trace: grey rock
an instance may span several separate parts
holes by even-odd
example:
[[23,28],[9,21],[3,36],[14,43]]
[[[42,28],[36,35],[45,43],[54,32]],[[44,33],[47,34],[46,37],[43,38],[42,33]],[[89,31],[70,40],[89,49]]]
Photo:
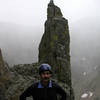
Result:
[[7,66],[8,66],[7,63],[6,64],[2,56],[2,52],[0,48],[0,100],[6,100],[5,95],[6,88],[7,86],[6,85],[9,79],[9,70]]

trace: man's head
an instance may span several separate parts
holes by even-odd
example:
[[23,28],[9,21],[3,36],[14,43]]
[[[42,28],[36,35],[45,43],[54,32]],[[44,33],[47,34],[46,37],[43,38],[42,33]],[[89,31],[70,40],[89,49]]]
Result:
[[51,66],[48,64],[41,64],[39,69],[39,73],[42,81],[47,82],[50,80],[51,75],[52,71],[51,70]]

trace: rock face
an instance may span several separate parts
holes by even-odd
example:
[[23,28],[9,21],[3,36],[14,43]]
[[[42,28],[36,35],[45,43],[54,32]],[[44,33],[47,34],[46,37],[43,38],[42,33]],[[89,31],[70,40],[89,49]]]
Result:
[[[51,64],[49,65],[53,65],[52,66],[55,71],[55,73],[56,73],[65,74],[61,72],[65,71],[63,72],[65,72],[67,68],[68,74],[70,71],[70,63],[69,46],[70,40],[68,26],[68,21],[62,17],[62,14],[59,8],[52,3],[50,2],[48,5],[48,18],[46,22],[45,23],[45,31],[42,38],[41,42],[39,46],[39,62],[41,63],[45,62]],[[59,77],[59,80],[64,81],[63,77]],[[61,74],[60,76],[62,76]],[[65,76],[64,74],[63,76]]]
[[1,50],[0,48],[0,100],[3,100],[4,92],[4,87],[2,85],[2,81],[1,81],[3,73],[3,60]]
[[0,76],[2,76],[4,71],[3,70],[4,62],[3,61],[1,49],[0,50]]
[[0,48],[0,100],[5,100],[5,93],[6,89],[5,84],[8,82],[9,78],[8,79],[9,75],[8,72],[9,72],[7,68],[7,65],[4,61],[2,56],[2,52]]
[[68,22],[65,18],[64,19],[62,14],[60,8],[56,7],[58,6],[55,6],[53,2],[51,2],[48,4],[47,15],[47,21],[45,23],[45,31],[43,35],[42,39],[39,46],[39,62],[42,63],[49,63],[51,65],[54,72],[54,74],[56,74],[58,80],[67,84],[67,90],[69,91],[67,91],[70,95],[70,100],[74,100],[73,89],[72,91],[71,76],[70,57],[70,49],[69,47],[70,43],[70,39],[68,26]]
[[10,70],[6,67],[8,66],[6,62],[4,60],[2,56],[2,52],[0,48],[0,77],[3,76],[9,72],[8,70]]

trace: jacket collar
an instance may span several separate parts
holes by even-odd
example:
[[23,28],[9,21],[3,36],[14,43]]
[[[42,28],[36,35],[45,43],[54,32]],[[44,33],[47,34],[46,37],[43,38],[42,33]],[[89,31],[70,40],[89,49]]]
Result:
[[[44,88],[44,87],[41,82],[42,81],[39,81],[38,86],[38,88]],[[49,83],[48,88],[52,88],[52,81],[50,79]]]

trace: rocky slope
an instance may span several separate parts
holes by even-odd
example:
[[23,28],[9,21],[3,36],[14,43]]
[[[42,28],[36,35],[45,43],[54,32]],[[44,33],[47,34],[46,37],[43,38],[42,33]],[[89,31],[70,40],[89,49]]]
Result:
[[88,100],[86,99],[91,100],[99,100],[100,98],[100,86],[99,88],[100,81],[100,77],[99,79],[100,75],[100,66],[96,67],[98,68],[94,68],[94,69],[91,73],[87,73],[83,75],[83,76],[77,83],[77,85],[76,83],[74,87],[76,94],[76,98],[79,100],[80,99],[81,100],[85,99],[83,100]]
[[[98,95],[97,97],[98,92],[96,92],[100,90],[98,83],[99,85],[99,79],[96,77],[99,77],[99,73],[97,76],[97,70],[94,69],[100,66],[100,60],[99,62],[100,56],[100,47],[99,43],[100,39],[100,26],[98,22],[100,22],[99,18],[91,17],[83,19],[82,19],[72,24],[74,25],[71,28],[71,63],[72,67],[73,81],[73,86],[75,91],[76,99],[79,100],[82,94],[87,92],[88,91],[94,92],[93,91],[92,89],[94,86],[94,90],[97,91],[93,94],[95,94],[95,97],[99,98],[100,96]],[[90,99],[94,100],[96,99],[92,98]],[[95,88],[96,86],[99,88]],[[98,20],[95,20],[96,19]]]

